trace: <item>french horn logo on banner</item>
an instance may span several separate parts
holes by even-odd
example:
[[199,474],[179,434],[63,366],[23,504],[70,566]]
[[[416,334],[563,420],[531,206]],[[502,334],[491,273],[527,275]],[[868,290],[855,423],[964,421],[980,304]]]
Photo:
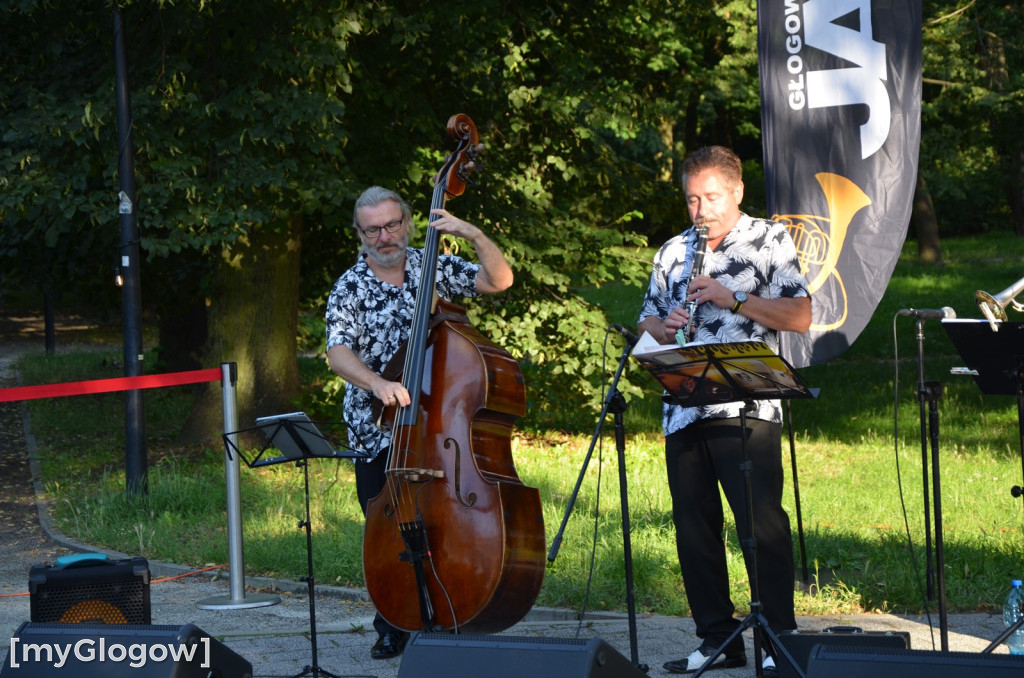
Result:
[[758,21],[764,162],[769,216],[788,225],[812,294],[813,321],[810,331],[803,335],[783,333],[783,356],[797,367],[825,362],[845,352],[869,321],[888,284],[907,234],[916,182],[920,131],[921,87],[921,0],[758,0]]

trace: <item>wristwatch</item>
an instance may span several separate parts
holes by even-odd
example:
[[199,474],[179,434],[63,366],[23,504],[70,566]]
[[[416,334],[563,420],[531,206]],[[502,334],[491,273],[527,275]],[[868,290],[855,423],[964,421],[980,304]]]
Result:
[[731,312],[735,314],[739,311],[743,304],[747,301],[748,297],[746,293],[742,291],[736,291],[733,295],[735,302],[731,308]]

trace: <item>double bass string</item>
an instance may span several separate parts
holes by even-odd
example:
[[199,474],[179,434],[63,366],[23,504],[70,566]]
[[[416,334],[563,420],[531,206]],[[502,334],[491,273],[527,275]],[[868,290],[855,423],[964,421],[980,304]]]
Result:
[[[426,469],[414,469],[409,466],[410,444],[414,426],[419,413],[419,391],[414,385],[421,381],[413,377],[412,370],[422,370],[422,364],[407,359],[403,367],[402,383],[410,390],[411,403],[408,407],[399,406],[395,408],[388,472],[393,475],[396,484],[392,489],[392,498],[399,523],[416,521],[418,515],[414,494],[407,479],[414,476],[418,479]],[[427,327],[429,318],[433,313],[436,279],[436,269],[440,236],[438,232],[430,228],[429,224],[439,218],[432,210],[444,208],[447,188],[447,174],[441,172],[436,179],[428,219],[428,229],[426,233],[422,267],[416,297],[412,327]],[[426,265],[432,262],[434,267],[429,269]]]
[[[423,364],[407,355],[403,367],[402,382],[410,392],[410,405],[394,407],[391,428],[392,433],[387,472],[393,481],[387,485],[394,512],[394,527],[399,534],[403,528],[414,530],[421,518],[417,497],[424,485],[434,477],[430,469],[415,468],[409,464],[416,453],[412,447],[419,410],[421,375]],[[426,328],[434,311],[437,254],[439,247],[440,234],[428,226],[424,247],[423,262],[418,283],[412,324],[413,332],[418,328]],[[428,224],[439,218],[432,210],[444,207],[447,188],[446,173],[440,173],[436,178],[428,220]],[[439,578],[428,551],[423,558],[447,598],[446,588]],[[426,342],[426,336],[409,336],[407,343]]]

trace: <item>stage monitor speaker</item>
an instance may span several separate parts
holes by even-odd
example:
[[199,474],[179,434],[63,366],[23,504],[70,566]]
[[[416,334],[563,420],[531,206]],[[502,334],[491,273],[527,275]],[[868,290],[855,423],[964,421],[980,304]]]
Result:
[[833,626],[819,631],[783,631],[778,636],[780,644],[787,650],[796,663],[795,667],[784,657],[777,657],[779,678],[798,678],[807,672],[808,659],[813,648],[818,645],[826,645],[830,647],[845,647],[909,649],[911,640],[910,633],[901,631],[865,631],[859,627],[847,626]]
[[150,580],[148,561],[141,556],[116,561],[98,560],[80,560],[61,566],[38,565],[31,568],[29,578],[30,606],[30,622],[129,624],[147,624],[151,623]]
[[644,673],[600,638],[590,640],[431,633],[413,634],[405,650],[398,674],[399,678],[435,678],[439,676],[485,676],[489,678],[562,678],[569,676],[576,678],[647,678]]
[[955,652],[942,652],[923,650],[906,650],[849,647],[841,648],[818,645],[812,650],[808,663],[807,678],[963,678],[983,675],[987,678],[1020,678],[1024,673],[1024,656],[1020,655]]
[[0,673],[2,678],[53,678],[73,676],[77,678],[253,678],[252,664],[192,624],[177,626],[33,623],[27,622],[22,624],[12,638],[8,654]]

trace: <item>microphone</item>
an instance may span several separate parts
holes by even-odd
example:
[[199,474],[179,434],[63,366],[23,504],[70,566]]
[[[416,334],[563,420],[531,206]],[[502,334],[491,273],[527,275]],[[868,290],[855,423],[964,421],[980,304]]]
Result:
[[634,346],[638,341],[638,337],[620,324],[615,323],[611,325],[611,329],[616,331],[625,338],[630,346]]
[[903,309],[898,311],[897,315],[914,317],[923,320],[936,319],[940,320],[945,319],[955,319],[956,315],[955,310],[947,306],[940,309]]

